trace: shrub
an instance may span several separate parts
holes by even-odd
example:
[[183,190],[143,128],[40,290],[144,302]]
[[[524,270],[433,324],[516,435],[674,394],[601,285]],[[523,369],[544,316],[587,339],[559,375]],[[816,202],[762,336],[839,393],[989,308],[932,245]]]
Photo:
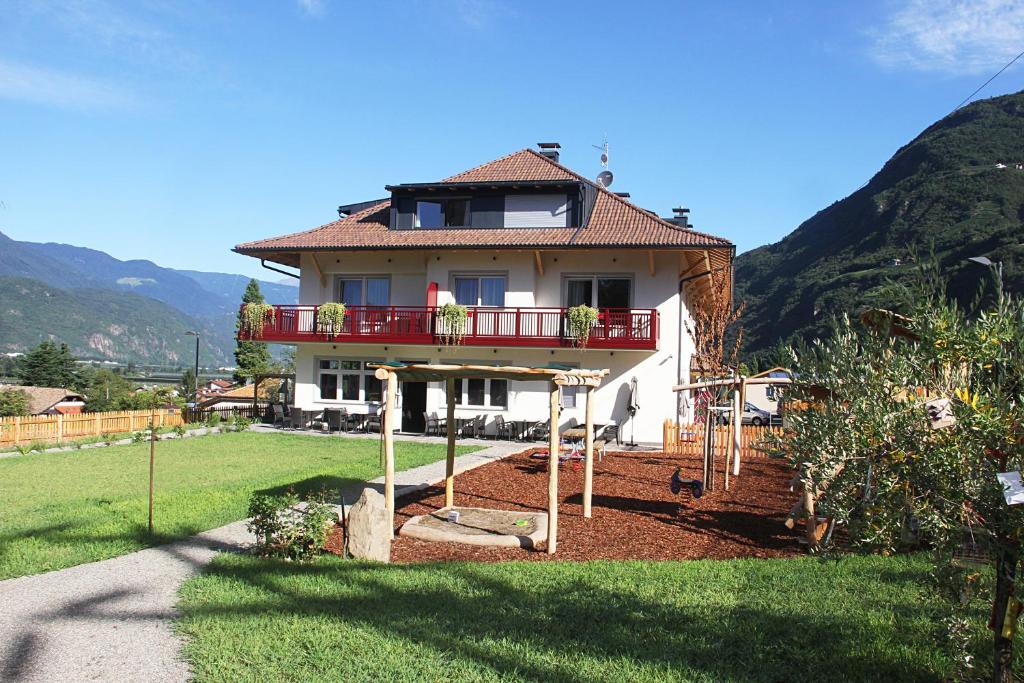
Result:
[[298,561],[308,561],[324,551],[330,529],[336,517],[328,502],[329,496],[327,491],[309,495],[303,503],[292,488],[280,495],[255,494],[251,497],[248,514],[251,518],[246,528],[256,536],[255,551],[263,557],[276,557]]
[[333,336],[341,332],[343,327],[346,310],[345,304],[341,303],[329,302],[319,306],[316,315],[316,325],[318,333],[325,334]]
[[101,436],[102,441],[109,446],[115,444],[118,439],[118,435],[114,433],[103,433]]
[[185,425],[180,424],[175,426],[173,430],[176,435],[180,438],[184,437],[187,431]]
[[0,417],[29,415],[29,401],[28,396],[23,390],[4,389],[0,389]]
[[446,303],[438,308],[436,315],[440,323],[438,331],[443,343],[450,345],[456,345],[460,344],[467,328],[468,310],[466,306],[453,303]]
[[222,418],[220,414],[216,412],[211,412],[206,421],[206,426],[213,428],[215,428],[219,426],[222,420]]
[[137,431],[132,434],[132,439],[133,443],[140,443],[145,442],[148,438],[148,430],[144,431]]
[[252,424],[252,420],[240,416],[236,418],[235,425],[235,429],[240,432],[248,429]]
[[568,308],[567,314],[570,334],[573,336],[574,345],[580,348],[585,348],[588,342],[591,329],[598,320],[598,311],[594,308],[584,304]]

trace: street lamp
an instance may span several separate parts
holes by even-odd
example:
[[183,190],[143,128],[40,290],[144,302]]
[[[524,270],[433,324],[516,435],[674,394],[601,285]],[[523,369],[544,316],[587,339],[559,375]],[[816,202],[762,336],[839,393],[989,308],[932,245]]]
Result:
[[199,375],[198,377],[199,365],[199,356],[200,334],[198,331],[190,331],[185,332],[187,336],[195,336],[196,340],[195,351],[194,382],[193,405],[194,408],[198,408]]

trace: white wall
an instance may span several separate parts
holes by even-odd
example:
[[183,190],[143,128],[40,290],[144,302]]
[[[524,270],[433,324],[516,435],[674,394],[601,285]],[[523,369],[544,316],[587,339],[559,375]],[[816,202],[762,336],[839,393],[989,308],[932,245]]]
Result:
[[[660,320],[658,351],[607,351],[601,350],[402,346],[339,344],[298,344],[296,359],[296,405],[305,410],[319,410],[326,406],[345,405],[353,412],[366,411],[365,404],[325,403],[317,398],[315,358],[338,358],[448,362],[457,361],[541,365],[553,362],[575,364],[588,368],[607,368],[611,372],[595,395],[595,421],[621,423],[623,436],[643,442],[660,442],[663,419],[675,419],[678,399],[671,389],[679,380],[688,381],[692,342],[683,329],[683,320],[689,318],[689,302],[681,302],[678,293],[679,259],[676,253],[656,253],[655,274],[650,275],[647,252],[609,251],[543,252],[544,276],[537,272],[532,251],[445,251],[429,252],[373,252],[349,254],[322,254],[319,260],[325,273],[391,274],[393,305],[424,305],[426,286],[432,281],[439,283],[439,303],[453,300],[450,290],[451,274],[469,271],[506,273],[509,279],[506,306],[560,307],[563,302],[563,275],[584,273],[627,274],[633,278],[633,307],[658,309]],[[514,383],[509,384],[509,409],[459,408],[459,417],[487,414],[489,425],[498,413],[509,419],[547,419],[547,387],[542,383]],[[327,300],[330,289],[321,288],[308,255],[303,255],[300,303],[317,304]],[[640,389],[640,410],[634,422],[627,421],[626,409],[629,381],[636,375]],[[439,384],[428,389],[428,412],[446,413],[443,387]],[[584,420],[582,394],[577,408],[563,411],[562,423]]]

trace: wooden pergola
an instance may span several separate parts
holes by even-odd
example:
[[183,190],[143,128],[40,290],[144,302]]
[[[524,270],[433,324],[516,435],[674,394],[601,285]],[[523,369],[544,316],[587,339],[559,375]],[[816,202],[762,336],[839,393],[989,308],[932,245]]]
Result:
[[382,424],[385,460],[385,501],[394,527],[394,407],[399,379],[406,381],[445,382],[447,401],[447,448],[445,490],[445,507],[454,505],[455,415],[455,379],[503,379],[513,381],[550,381],[549,404],[550,409],[547,544],[547,554],[555,554],[557,547],[558,471],[560,447],[559,420],[559,389],[564,386],[586,386],[585,419],[585,472],[583,498],[584,516],[588,518],[592,516],[593,454],[593,391],[610,371],[572,368],[554,365],[538,367],[432,364],[408,364],[397,362],[370,365],[375,369],[375,377],[386,383],[385,400]]

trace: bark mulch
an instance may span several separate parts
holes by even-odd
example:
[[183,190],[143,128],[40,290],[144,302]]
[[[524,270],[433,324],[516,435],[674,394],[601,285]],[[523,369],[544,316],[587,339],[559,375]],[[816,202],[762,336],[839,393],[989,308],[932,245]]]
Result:
[[[731,478],[729,491],[725,492],[719,472],[718,488],[694,500],[685,488],[678,496],[671,493],[668,483],[676,465],[683,465],[683,478],[700,478],[701,458],[646,452],[613,452],[594,465],[593,518],[582,518],[583,463],[563,463],[559,472],[560,511],[557,553],[552,557],[542,550],[480,547],[453,543],[435,543],[398,537],[397,531],[410,517],[435,510],[444,504],[443,484],[400,499],[396,517],[396,535],[391,560],[402,563],[453,560],[478,561],[632,559],[659,560],[785,557],[800,553],[797,536],[782,524],[795,496],[787,490],[791,474],[784,464],[757,454],[744,459],[740,476]],[[530,458],[527,451],[455,476],[455,505],[514,510],[547,510],[547,461]]]

